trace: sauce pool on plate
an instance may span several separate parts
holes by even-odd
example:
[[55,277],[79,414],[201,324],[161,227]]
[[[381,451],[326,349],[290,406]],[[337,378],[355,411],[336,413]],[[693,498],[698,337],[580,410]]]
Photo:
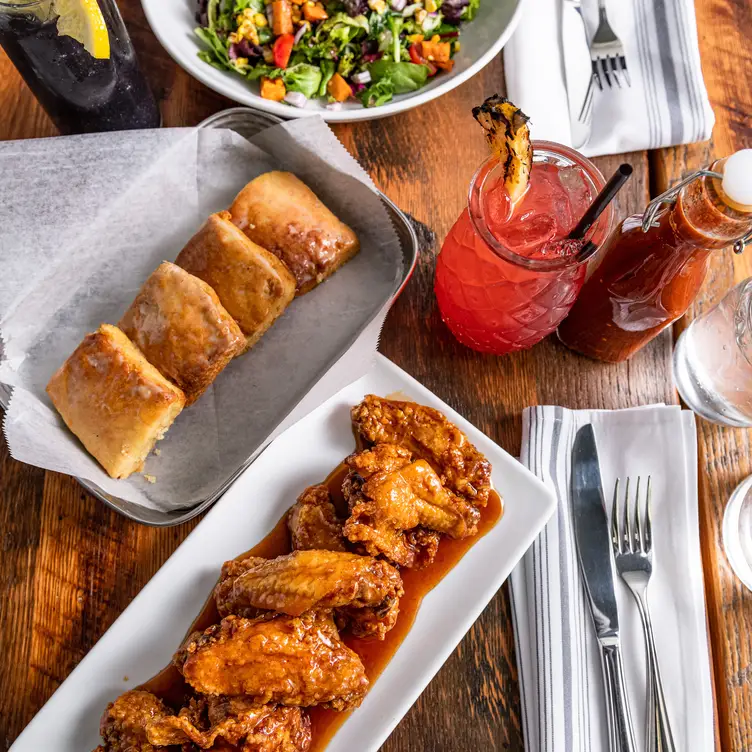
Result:
[[[500,496],[492,490],[487,506],[482,509],[477,536],[456,540],[443,537],[434,562],[423,569],[401,569],[404,593],[400,601],[400,613],[395,627],[387,633],[383,641],[375,639],[360,639],[345,635],[342,640],[361,658],[371,685],[378,678],[411,629],[423,598],[445,577],[475,543],[493,528],[502,516],[503,506]],[[179,706],[185,703],[192,692],[176,668],[170,665],[139,688],[150,691],[169,705]],[[341,712],[317,706],[307,709],[311,721],[313,741],[309,752],[323,752],[338,729],[353,711]],[[292,552],[286,512],[268,535],[254,547],[235,558],[242,559],[252,556],[272,558]],[[335,507],[342,517],[346,512],[346,504],[341,490],[348,468],[343,462],[326,479]],[[186,634],[206,629],[220,620],[213,595],[211,595]]]

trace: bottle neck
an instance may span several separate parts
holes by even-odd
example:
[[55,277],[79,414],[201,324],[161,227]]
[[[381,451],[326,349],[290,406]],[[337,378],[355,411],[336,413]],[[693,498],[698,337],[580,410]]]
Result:
[[[727,198],[721,189],[720,180],[705,176],[693,181],[683,188],[671,213],[671,224],[676,234],[693,246],[709,249],[719,249],[729,246],[749,233],[752,228],[752,212],[744,211],[727,203]],[[717,162],[710,169],[717,170]]]

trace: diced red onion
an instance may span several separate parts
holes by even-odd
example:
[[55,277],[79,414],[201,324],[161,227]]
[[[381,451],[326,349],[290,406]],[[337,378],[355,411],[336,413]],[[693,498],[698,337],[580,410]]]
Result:
[[306,20],[301,26],[296,33],[294,37],[294,44],[297,44],[302,38],[309,28],[309,24]]
[[371,73],[366,70],[353,74],[351,78],[354,83],[359,84],[366,84],[371,82],[372,78]]
[[301,92],[293,91],[288,91],[284,97],[284,101],[293,106],[300,108],[306,107],[308,100],[305,95]]
[[339,111],[343,109],[343,104],[340,102],[334,102],[326,105],[326,109],[332,111]]
[[408,0],[391,0],[391,5],[392,9],[399,12],[404,10]]

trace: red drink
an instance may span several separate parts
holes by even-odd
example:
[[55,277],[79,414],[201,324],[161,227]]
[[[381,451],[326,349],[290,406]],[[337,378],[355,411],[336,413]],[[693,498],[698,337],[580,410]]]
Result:
[[[449,233],[437,260],[435,292],[443,320],[460,342],[478,351],[502,354],[531,347],[555,330],[572,306],[585,280],[588,259],[581,252],[584,241],[566,241],[566,237],[605,182],[602,175],[592,163],[571,149],[547,142],[534,142],[534,160],[527,192],[513,209],[504,186],[498,161],[493,157],[483,165],[473,179],[470,189],[468,206]],[[598,246],[606,237],[611,226],[612,210],[610,206],[586,237]]]

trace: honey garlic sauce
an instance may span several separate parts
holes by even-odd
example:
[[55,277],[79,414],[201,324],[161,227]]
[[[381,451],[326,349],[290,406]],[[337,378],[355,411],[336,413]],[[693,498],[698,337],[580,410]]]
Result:
[[[400,573],[403,581],[404,594],[400,600],[400,613],[396,624],[382,642],[376,639],[359,639],[343,634],[343,641],[362,659],[370,684],[374,683],[398,649],[411,629],[423,598],[441,581],[472,547],[475,543],[492,529],[503,515],[502,499],[495,491],[491,491],[487,506],[481,509],[477,535],[463,539],[442,538],[434,562],[428,567],[418,570],[402,569]],[[175,667],[170,665],[139,688],[151,692],[171,706],[176,708],[186,703],[191,691]],[[338,729],[353,711],[343,713],[317,706],[307,709],[311,720],[313,739],[310,752],[323,752]],[[286,513],[264,539],[251,549],[235,558],[239,560],[252,556],[271,558],[290,553],[291,547]],[[325,480],[338,513],[342,517],[346,512],[346,504],[342,491],[342,483],[349,469],[343,462]],[[212,593],[187,633],[202,631],[220,620]]]

